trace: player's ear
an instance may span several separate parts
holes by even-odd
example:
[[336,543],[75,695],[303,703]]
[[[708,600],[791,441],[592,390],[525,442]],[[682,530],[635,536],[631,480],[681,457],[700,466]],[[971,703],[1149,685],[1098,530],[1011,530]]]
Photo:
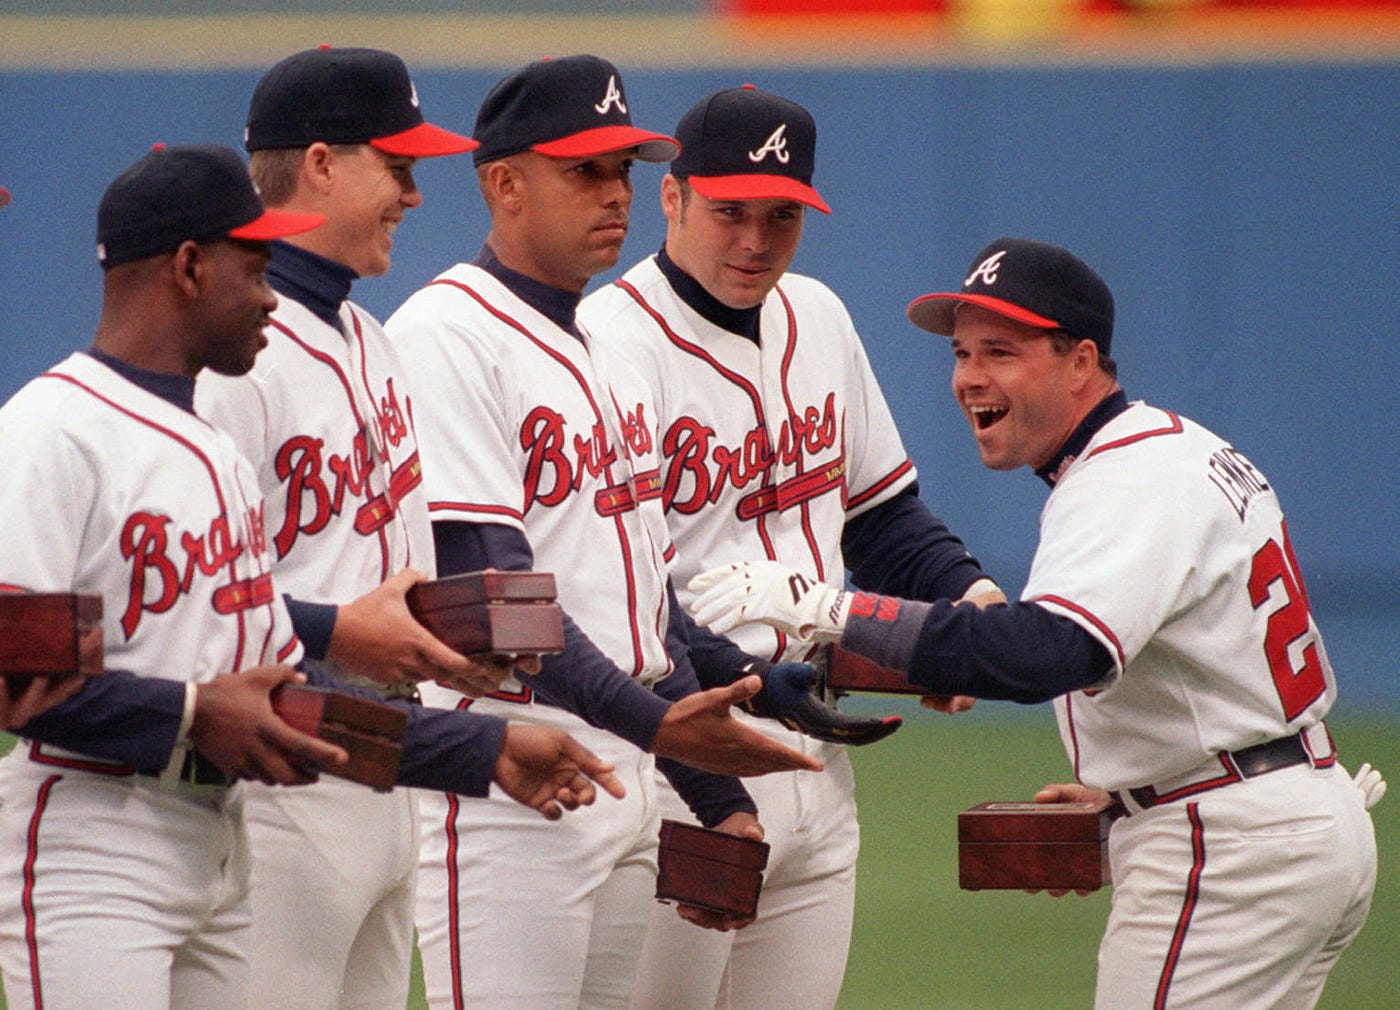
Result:
[[303,152],[299,173],[304,182],[320,193],[329,190],[333,182],[336,157],[335,151],[326,143],[317,141],[306,148]]
[[519,211],[524,199],[525,179],[518,164],[512,158],[501,158],[488,163],[479,169],[479,179],[483,195],[490,206],[498,206],[513,213]]
[[202,246],[194,240],[185,240],[171,255],[170,270],[172,279],[177,288],[188,297],[193,298],[198,296],[201,282],[207,268],[207,257]]
[[1079,341],[1071,352],[1073,372],[1073,380],[1076,390],[1082,388],[1099,370],[1099,354],[1097,345],[1091,340],[1086,338]]
[[676,177],[668,173],[662,179],[660,195],[661,208],[668,222],[673,224],[679,221],[683,215],[684,205],[684,194],[682,184]]

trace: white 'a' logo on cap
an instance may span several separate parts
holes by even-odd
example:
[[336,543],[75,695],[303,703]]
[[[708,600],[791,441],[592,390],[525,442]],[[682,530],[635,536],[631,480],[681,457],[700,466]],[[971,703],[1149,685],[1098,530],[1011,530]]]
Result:
[[410,85],[411,95],[410,99],[412,107],[418,108],[420,104],[419,98],[416,89],[416,85],[410,80]]
[[963,283],[964,288],[971,286],[976,279],[980,276],[985,284],[990,286],[996,282],[1001,261],[1005,254],[1006,250],[1001,250],[986,258],[966,279]]
[[787,149],[785,134],[786,123],[781,123],[761,146],[755,150],[747,153],[750,161],[756,164],[762,162],[769,152],[773,153],[777,161],[781,164],[787,164],[790,160],[790,153]]
[[600,103],[594,106],[595,110],[600,114],[605,114],[611,106],[615,106],[622,113],[626,114],[628,110],[623,101],[622,94],[617,84],[615,75],[610,75],[605,95]]

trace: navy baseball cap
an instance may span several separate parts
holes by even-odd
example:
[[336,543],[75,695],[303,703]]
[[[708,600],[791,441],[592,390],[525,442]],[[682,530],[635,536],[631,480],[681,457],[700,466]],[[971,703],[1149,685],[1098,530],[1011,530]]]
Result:
[[291,55],[271,67],[258,83],[251,99],[244,141],[248,151],[306,147],[319,141],[329,144],[367,144],[389,154],[418,158],[463,153],[477,147],[474,140],[426,122],[406,65],[397,55],[379,49],[318,47]]
[[584,158],[635,147],[640,161],[665,162],[675,158],[680,146],[672,137],[634,127],[621,76],[613,64],[596,56],[583,54],[532,62],[497,82],[480,106],[473,134],[480,145],[473,153],[474,164],[479,165],[528,150],[555,158]]
[[830,208],[811,185],[815,162],[816,130],[812,116],[801,106],[748,84],[710,94],[685,113],[675,130],[682,152],[669,167],[672,175],[685,179],[702,196],[721,200],[781,198],[796,200],[827,214]]
[[169,147],[159,144],[109,184],[100,202],[97,217],[97,256],[104,269],[176,250],[184,241],[208,242],[224,237],[263,241],[313,230],[326,220],[321,214],[266,210],[242,160],[232,148],[209,144]]
[[939,335],[952,336],[957,305],[969,302],[1039,329],[1064,331],[1079,338],[1092,340],[1104,355],[1109,354],[1114,320],[1114,301],[1107,284],[1087,264],[1063,248],[1025,239],[1001,238],[988,245],[975,256],[959,293],[931,293],[914,299],[905,310],[912,324]]

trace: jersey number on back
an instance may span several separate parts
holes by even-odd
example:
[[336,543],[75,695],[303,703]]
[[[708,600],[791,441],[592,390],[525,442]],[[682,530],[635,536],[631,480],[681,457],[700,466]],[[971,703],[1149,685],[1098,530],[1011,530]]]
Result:
[[1268,616],[1264,646],[1264,650],[1284,711],[1286,722],[1294,719],[1326,690],[1326,681],[1315,642],[1311,642],[1302,649],[1302,668],[1295,670],[1290,655],[1290,646],[1310,631],[1310,607],[1285,524],[1282,528],[1282,542],[1270,539],[1253,557],[1249,586],[1252,605],[1257,610],[1271,600],[1271,586],[1277,579],[1282,585],[1286,602]]

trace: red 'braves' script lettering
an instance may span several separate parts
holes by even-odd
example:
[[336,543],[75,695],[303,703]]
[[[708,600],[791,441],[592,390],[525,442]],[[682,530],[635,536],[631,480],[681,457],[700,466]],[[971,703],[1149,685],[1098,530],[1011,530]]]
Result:
[[[408,414],[400,407],[394,386],[393,378],[388,378],[387,383],[387,393],[380,401],[380,412],[376,420],[384,443],[392,447],[398,447],[409,431]],[[407,410],[411,413],[411,402]]]
[[196,574],[213,578],[245,553],[245,543],[262,543],[265,539],[261,505],[248,510],[244,518],[243,537],[236,536],[226,515],[216,515],[205,533],[182,532],[179,538],[179,549],[184,558],[177,560],[170,557],[170,516],[142,511],[134,513],[124,523],[119,541],[123,558],[131,562],[129,599],[120,622],[128,640],[135,633],[144,612],[159,614],[171,609],[181,595],[189,592]]
[[626,448],[630,456],[635,459],[650,453],[653,444],[650,428],[645,419],[645,405],[639,402],[633,411],[619,410],[619,419]]
[[617,451],[608,444],[603,425],[597,422],[588,434],[576,433],[569,439],[563,416],[545,406],[538,406],[528,414],[521,426],[520,443],[527,456],[524,478],[525,499],[527,508],[536,502],[544,506],[553,506],[562,502],[569,492],[580,488],[585,475],[595,477],[617,461]]
[[776,449],[771,445],[766,428],[758,424],[745,434],[736,446],[712,445],[716,431],[692,417],[679,417],[663,435],[662,451],[667,461],[663,499],[666,507],[685,514],[694,514],[707,504],[718,501],[726,486],[741,489],[762,478],[776,465],[792,466],[804,453],[811,454],[830,448],[836,443],[838,432],[834,392],[827,396],[821,409],[810,405],[786,419],[778,431]]
[[[353,437],[351,453],[346,457],[333,453],[323,459],[324,440],[305,435],[292,436],[278,449],[274,462],[276,476],[286,487],[285,519],[273,539],[278,559],[285,557],[300,534],[313,535],[325,528],[332,516],[341,513],[347,493],[356,499],[364,496],[375,463],[370,457],[365,432],[360,431]],[[334,481],[328,487],[325,471],[329,471]],[[398,414],[398,423],[402,424],[402,415]]]

